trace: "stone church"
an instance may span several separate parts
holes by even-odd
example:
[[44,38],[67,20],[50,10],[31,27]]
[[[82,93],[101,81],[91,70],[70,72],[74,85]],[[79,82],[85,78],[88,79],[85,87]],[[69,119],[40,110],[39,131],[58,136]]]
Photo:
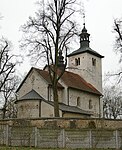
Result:
[[[101,98],[102,94],[102,58],[104,57],[97,52],[91,49],[89,45],[90,42],[89,39],[90,34],[86,32],[85,23],[80,36],[80,48],[74,51],[68,55],[68,69],[65,71],[58,84],[59,107],[60,117],[76,117],[74,118],[80,117],[84,118],[97,117],[101,117],[102,113],[102,102]],[[17,91],[18,98],[16,102],[17,107],[18,111],[17,118],[29,118],[50,117],[54,117],[54,104],[53,99],[52,88],[48,72],[45,67],[42,71],[41,69],[32,67],[18,88]],[[61,55],[63,54],[58,54]]]

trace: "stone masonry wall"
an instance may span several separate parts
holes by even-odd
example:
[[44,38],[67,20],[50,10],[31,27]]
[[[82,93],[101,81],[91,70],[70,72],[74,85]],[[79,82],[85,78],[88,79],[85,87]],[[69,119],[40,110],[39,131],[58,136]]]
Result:
[[90,128],[94,129],[97,128],[114,129],[122,129],[122,120],[118,120],[102,119],[93,119],[92,117],[92,119],[74,118],[40,118],[42,119],[37,118],[35,119],[12,119],[0,120],[0,124],[5,124],[19,126],[35,126],[39,128],[53,128],[57,129],[59,128],[70,129],[74,129],[72,128],[77,129]]

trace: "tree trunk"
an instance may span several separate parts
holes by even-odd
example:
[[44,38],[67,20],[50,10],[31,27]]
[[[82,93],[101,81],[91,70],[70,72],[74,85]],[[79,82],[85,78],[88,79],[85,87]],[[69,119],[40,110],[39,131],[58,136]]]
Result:
[[54,88],[54,95],[53,93],[54,97],[54,113],[55,117],[60,117],[59,112],[59,108],[58,97],[58,93],[57,88]]
[[54,105],[54,116],[56,117],[60,117],[59,113],[59,109],[58,96],[57,84],[54,84],[53,87],[53,91]]

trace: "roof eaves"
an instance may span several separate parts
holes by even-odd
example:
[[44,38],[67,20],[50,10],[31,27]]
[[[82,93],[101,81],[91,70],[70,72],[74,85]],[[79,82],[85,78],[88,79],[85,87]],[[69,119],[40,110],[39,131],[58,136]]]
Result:
[[100,55],[100,54],[93,50],[89,47],[84,49],[79,48],[79,49],[71,53],[66,57],[68,57],[76,55],[87,52],[96,56],[101,57],[99,58],[104,58],[104,56]]
[[59,107],[63,112],[70,112],[80,114],[91,115],[94,113],[90,111],[86,111],[79,108],[75,106],[72,106],[66,105],[62,103],[61,104],[60,102]]
[[81,91],[86,92],[92,94],[98,95],[101,96],[102,95],[99,91],[97,92],[90,91],[88,90],[84,90],[80,88],[76,87],[68,86],[68,88],[69,88]]
[[27,93],[19,99],[21,100],[22,99],[27,99],[28,100],[32,99],[37,100],[35,99],[39,100],[43,100],[44,98],[34,90],[32,89],[31,91]]
[[45,80],[47,84],[51,84],[51,82],[47,80],[45,79],[47,78],[44,78],[40,71],[44,71],[37,68],[35,68],[35,69],[40,76]]
[[[47,79],[42,75],[40,71],[43,71],[48,72],[44,70],[40,70],[36,68],[35,67],[36,70],[40,75],[49,85],[49,86],[53,86],[52,85],[51,81],[47,81],[49,80]],[[65,88],[58,82],[58,88],[63,89]]]
[[64,112],[68,112],[78,114],[89,115],[89,116],[93,115],[93,113],[81,112],[70,111],[64,110],[66,111],[62,110]]

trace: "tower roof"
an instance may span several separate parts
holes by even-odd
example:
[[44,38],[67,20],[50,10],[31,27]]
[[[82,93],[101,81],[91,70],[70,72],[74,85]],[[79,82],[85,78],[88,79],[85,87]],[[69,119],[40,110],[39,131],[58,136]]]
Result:
[[85,53],[86,52],[101,58],[105,57],[101,55],[97,52],[93,50],[89,47],[90,40],[89,39],[90,34],[86,32],[88,31],[87,30],[85,26],[85,23],[83,24],[84,26],[80,35],[79,34],[80,38],[80,48],[79,49],[74,51],[67,56],[69,57],[75,55],[82,54],[80,53]]
[[67,56],[69,57],[75,55],[82,54],[80,53],[85,53],[86,52],[101,58],[103,58],[105,57],[101,55],[97,52],[93,50],[89,47],[82,47],[84,48],[80,47],[78,50],[74,51]]
[[82,30],[82,33],[87,33],[87,30],[85,26],[85,23],[83,24],[84,26]]
[[80,47],[89,47],[89,42],[90,44],[89,38],[90,34],[86,32],[88,31],[87,30],[85,26],[85,23],[83,24],[84,26],[80,35],[79,34],[80,38]]

